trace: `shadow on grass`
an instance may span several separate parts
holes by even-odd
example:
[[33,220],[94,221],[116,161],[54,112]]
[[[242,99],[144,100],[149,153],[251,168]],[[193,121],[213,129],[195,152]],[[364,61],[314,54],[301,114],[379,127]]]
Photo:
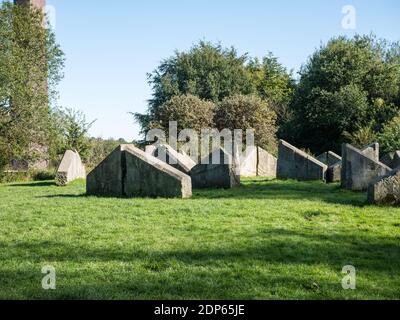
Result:
[[12,184],[6,185],[9,187],[41,187],[56,186],[55,182],[53,181],[44,181],[40,182],[24,183]]
[[[233,199],[238,200],[242,199],[267,200],[298,200],[321,201],[334,204],[349,205],[361,207],[368,205],[365,193],[353,192],[341,189],[338,184],[325,184],[321,182],[308,182],[269,180],[245,180],[239,187],[228,189],[206,189],[202,190],[198,189],[193,190],[193,199]],[[131,199],[128,197],[106,196],[91,196],[84,194],[56,194],[41,196],[41,198],[84,198],[95,197],[101,199],[113,198],[116,199]],[[38,186],[38,184],[32,184],[32,186]],[[149,197],[148,199],[158,199]],[[25,187],[30,185],[21,185]],[[51,183],[46,185],[52,185]]]
[[344,190],[337,184],[325,184],[321,182],[311,182],[285,181],[276,180],[272,181],[268,180],[246,180],[240,187],[224,190],[220,189],[194,190],[194,198],[199,199],[205,198],[210,199],[256,199],[265,200],[270,199],[293,200],[299,200],[322,201],[329,203],[348,205],[363,207],[367,204],[366,194]]
[[[277,229],[266,229],[255,236],[256,241],[237,245],[226,242],[214,242],[213,246],[169,248],[163,249],[144,249],[140,246],[132,244],[124,247],[114,247],[112,242],[105,246],[96,247],[96,241],[86,245],[52,241],[7,243],[0,242],[2,258],[9,261],[23,257],[31,263],[41,263],[45,261],[52,261],[81,264],[89,263],[93,266],[108,263],[119,265],[130,264],[136,265],[138,272],[134,273],[123,270],[119,273],[115,271],[109,275],[115,280],[104,282],[103,278],[89,277],[89,281],[79,281],[80,285],[66,283],[58,292],[59,298],[68,299],[124,294],[128,291],[135,296],[154,298],[180,297],[217,298],[231,298],[235,297],[252,298],[256,287],[259,293],[275,288],[285,288],[285,292],[292,289],[292,294],[310,294],[314,293],[318,296],[335,296],[340,290],[340,278],[342,267],[348,264],[354,265],[363,276],[374,273],[373,278],[381,278],[385,286],[389,279],[394,279],[400,267],[400,244],[396,238],[361,236],[342,234],[308,234],[296,231]],[[314,277],[307,273],[306,267],[317,268],[338,274],[337,284],[325,279],[320,288],[313,286]],[[32,277],[31,273],[26,274],[23,280],[19,272],[17,281],[14,271],[9,274],[3,268],[0,272],[0,284],[8,278],[20,283],[3,283],[3,288],[11,285],[15,293],[16,285],[27,293],[26,284]],[[389,288],[381,287],[378,294],[377,289],[363,285],[362,291],[364,295],[394,298],[398,282],[391,283]],[[88,276],[74,271],[63,271],[63,281],[69,278],[71,283]],[[297,269],[299,274],[281,274],[274,272],[267,272],[271,265],[282,268],[282,273]],[[44,294],[32,288],[30,294]]]
[[51,199],[56,198],[72,198],[70,199],[79,198],[85,198],[90,197],[85,194],[84,193],[82,194],[60,194],[40,196],[37,198],[47,198]]
[[333,234],[311,234],[292,230],[276,229],[265,229],[254,235],[254,241],[250,243],[243,243],[233,244],[228,241],[217,241],[210,244],[215,246],[184,247],[162,250],[142,249],[142,246],[131,244],[124,247],[114,247],[112,242],[107,246],[91,247],[95,242],[85,246],[53,241],[23,242],[14,243],[1,241],[0,246],[3,259],[7,260],[20,259],[23,255],[37,261],[98,262],[108,262],[112,261],[127,262],[141,262],[145,263],[144,267],[150,271],[162,271],[168,269],[171,261],[178,261],[185,264],[208,267],[216,267],[222,264],[239,263],[247,266],[256,263],[266,264],[271,263],[312,266],[317,265],[326,265],[335,270],[340,270],[345,264],[352,264],[364,271],[379,272],[394,274],[400,269],[400,243],[397,236],[389,237],[372,237],[367,234],[361,235]]

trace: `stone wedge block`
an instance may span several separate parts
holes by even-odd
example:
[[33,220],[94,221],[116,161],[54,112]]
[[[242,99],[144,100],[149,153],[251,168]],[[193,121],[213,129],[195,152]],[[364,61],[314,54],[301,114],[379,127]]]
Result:
[[[201,189],[204,188],[231,188],[240,185],[240,174],[237,161],[234,160],[232,156],[227,153],[223,148],[220,148],[215,150],[206,157],[202,159],[201,163],[195,166],[191,171],[192,184],[193,188]],[[212,160],[220,160],[216,162]]]
[[341,183],[343,188],[355,191],[366,191],[370,183],[376,178],[388,174],[392,169],[375,159],[377,159],[376,149],[379,155],[379,145],[374,144],[375,148],[368,147],[363,150],[360,150],[348,144],[344,144],[342,148],[342,160]]
[[387,175],[380,177],[376,178],[369,186],[368,191],[368,201],[370,204],[387,205],[400,205],[400,170],[394,170]]
[[258,154],[257,175],[258,176],[264,177],[275,178],[277,177],[277,158],[272,155],[268,152],[260,147],[257,148]]
[[188,155],[180,153],[167,144],[162,144],[158,145],[146,146],[146,153],[147,153],[170,165],[186,174],[190,174],[191,169],[196,165],[196,162],[191,159]]
[[192,196],[191,180],[189,176],[156,158],[131,145],[120,145],[97,167],[87,176],[87,194],[101,196],[132,197],[143,197],[188,198]]
[[256,177],[257,175],[258,155],[258,151],[256,147],[249,147],[244,153],[240,161],[240,176],[245,177]]
[[328,167],[324,164],[313,157],[293,146],[281,139],[279,143],[277,177],[281,179],[311,180],[319,180],[326,181],[326,174]]
[[328,151],[315,158],[329,167],[334,165],[342,161],[342,158],[338,155],[335,153],[331,151]]
[[81,160],[79,153],[71,150],[67,150],[64,155],[60,164],[57,170],[56,177],[55,181],[58,186],[64,186],[68,184],[68,183],[77,179],[86,179],[86,171],[84,166]]

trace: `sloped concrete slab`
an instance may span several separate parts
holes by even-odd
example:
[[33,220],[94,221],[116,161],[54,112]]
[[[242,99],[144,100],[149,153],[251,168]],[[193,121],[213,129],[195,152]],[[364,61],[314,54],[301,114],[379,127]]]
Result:
[[258,176],[264,177],[275,178],[277,177],[277,158],[265,150],[260,147],[257,148],[258,154],[257,175]]
[[340,182],[341,180],[342,161],[340,161],[335,164],[328,167],[327,174],[327,180],[326,178],[327,183],[331,183]]
[[[236,166],[240,165],[233,158],[231,155],[227,154],[223,147],[215,150],[202,160],[200,164],[196,165],[191,171],[192,187],[197,189],[210,188],[231,188],[240,185],[240,169]],[[220,160],[217,165],[213,160],[218,159]]]
[[146,153],[147,153],[168,164],[186,174],[190,174],[191,170],[196,164],[188,155],[180,153],[167,144],[162,144],[158,145],[146,146]]
[[311,180],[319,180],[326,181],[326,174],[328,167],[324,164],[313,157],[293,146],[284,140],[280,140],[279,143],[277,177],[281,179]]
[[317,157],[317,161],[318,160],[328,166],[326,181],[329,183],[340,182],[341,180],[341,166],[342,158],[338,155],[331,151],[329,151],[324,153]]
[[341,183],[343,188],[355,191],[366,191],[370,183],[376,178],[388,174],[392,169],[375,159],[379,159],[379,144],[373,144],[372,146],[368,146],[362,150],[360,150],[348,144],[344,144],[342,148],[342,154],[343,158],[342,162]]
[[331,151],[329,151],[322,154],[316,158],[319,161],[323,163],[329,167],[338,163],[342,161],[342,158],[338,155],[335,153]]
[[60,164],[57,170],[55,181],[58,186],[65,186],[70,182],[79,179],[86,179],[86,172],[85,167],[82,162],[79,153],[71,150],[67,150],[64,155]]
[[132,145],[120,145],[96,168],[87,176],[87,194],[101,196],[132,197],[155,197],[176,198],[174,197],[188,198],[192,196],[191,180],[189,176]]
[[257,173],[258,157],[258,151],[256,147],[250,147],[248,148],[247,148],[240,161],[240,176],[245,177],[256,177],[258,172]]

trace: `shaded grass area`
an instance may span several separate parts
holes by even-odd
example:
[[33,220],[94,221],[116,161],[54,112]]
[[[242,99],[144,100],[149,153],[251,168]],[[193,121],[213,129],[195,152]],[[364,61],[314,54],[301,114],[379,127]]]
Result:
[[[337,184],[327,185],[316,182],[272,181],[260,179],[248,179],[243,182],[241,187],[229,190],[195,190],[193,199],[122,199],[86,197],[84,182],[77,182],[65,188],[57,188],[52,182],[0,185],[0,298],[25,299],[295,299],[400,299],[400,208],[367,206],[365,194],[342,191]],[[357,268],[357,290],[349,291],[341,289],[342,267],[351,264]],[[41,288],[41,268],[47,265],[55,266],[57,274],[57,290],[46,291]]]

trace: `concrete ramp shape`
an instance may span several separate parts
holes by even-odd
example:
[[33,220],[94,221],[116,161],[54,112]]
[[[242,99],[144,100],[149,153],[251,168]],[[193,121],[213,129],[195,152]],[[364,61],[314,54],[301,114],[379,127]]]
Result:
[[189,198],[192,194],[191,178],[187,175],[169,165],[150,155],[132,145],[120,145],[97,167],[87,176],[87,194],[99,196],[132,197],[142,197]]
[[240,176],[245,177],[254,177],[258,176],[276,178],[277,172],[277,159],[272,155],[260,147],[249,147],[242,157],[240,163]]
[[257,176],[258,156],[258,152],[257,147],[250,147],[246,149],[246,150],[243,154],[240,160],[240,176],[245,177],[255,177]]
[[328,167],[324,164],[313,157],[293,146],[283,140],[280,140],[279,143],[277,177],[280,179],[292,179],[308,181],[315,180],[319,180],[326,181],[326,174]]
[[201,163],[195,166],[191,171],[192,184],[193,188],[201,189],[204,188],[231,188],[240,185],[240,176],[237,161],[222,148],[216,149],[201,161]]
[[188,155],[180,153],[167,144],[161,144],[159,145],[146,146],[146,153],[151,155],[168,164],[184,173],[189,175],[191,170],[197,163],[191,159]]
[[362,151],[348,144],[344,144],[342,148],[342,154],[343,158],[342,162],[341,183],[343,188],[355,191],[366,191],[370,183],[376,179],[377,177],[384,176],[390,173],[391,169],[387,166],[379,161],[379,144],[375,143],[375,144],[365,147]]
[[338,155],[335,153],[331,151],[329,151],[322,154],[316,158],[319,161],[323,163],[329,167],[338,163],[342,161],[342,158]]
[[327,174],[326,179],[327,183],[340,182],[341,180],[341,176],[342,158],[338,155],[331,151],[329,151],[322,154],[316,158],[318,160],[328,166]]
[[64,186],[68,184],[68,183],[77,179],[86,179],[86,173],[85,168],[81,160],[79,153],[71,150],[67,150],[64,155],[60,164],[57,170],[56,177],[55,181],[58,186]]
[[396,169],[387,175],[380,177],[376,178],[369,186],[368,191],[368,201],[370,204],[387,205],[400,205],[400,170]]
[[257,148],[258,152],[258,161],[257,172],[257,176],[265,177],[276,178],[277,174],[277,158],[265,150],[260,147]]

